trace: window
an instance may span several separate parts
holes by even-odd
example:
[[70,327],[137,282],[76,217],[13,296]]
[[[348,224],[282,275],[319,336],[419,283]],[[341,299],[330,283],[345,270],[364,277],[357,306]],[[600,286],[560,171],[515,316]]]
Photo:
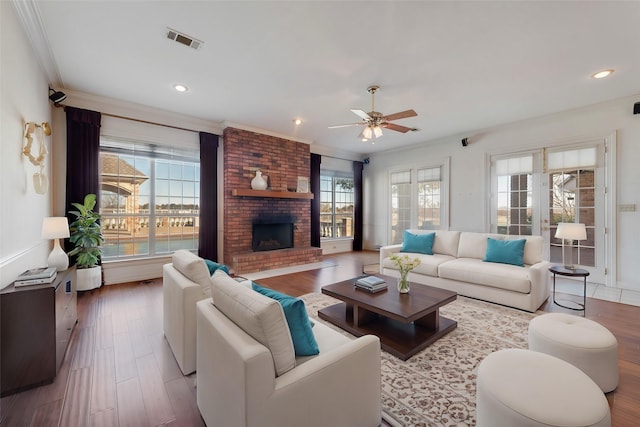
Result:
[[554,237],[558,222],[584,223],[587,230],[587,239],[583,241],[564,242],[567,244],[572,244],[576,253],[574,261],[577,265],[592,267],[596,265],[595,231],[596,169],[596,147],[591,147],[582,149],[553,152],[548,153],[549,205],[549,215],[552,234],[550,257],[551,262],[560,262],[562,258],[562,240]]
[[402,242],[404,230],[411,228],[411,170],[391,173],[391,243],[396,244]]
[[320,212],[321,238],[342,238],[353,237],[354,203],[354,183],[353,176],[349,177],[337,172],[326,171],[322,171],[320,178]]
[[440,192],[440,167],[436,168],[418,169],[417,173],[418,189],[418,228],[423,229],[440,229],[440,205],[441,201]]
[[496,192],[497,196],[497,209],[496,232],[500,234],[515,235],[532,235],[532,204],[533,190],[532,186],[533,158],[532,154],[524,156],[499,159],[495,161],[495,169],[497,184]]
[[425,229],[429,230],[444,229],[448,228],[447,189],[447,182],[442,179],[448,175],[448,159],[441,166],[402,170],[390,172],[390,191],[391,199],[390,204],[391,208],[390,219],[390,244],[402,243],[404,230],[411,229]]
[[103,254],[105,260],[144,257],[170,253],[178,249],[194,250],[198,249],[200,180],[199,153],[167,148],[146,144],[125,142],[103,138],[101,142],[100,208],[105,239]]

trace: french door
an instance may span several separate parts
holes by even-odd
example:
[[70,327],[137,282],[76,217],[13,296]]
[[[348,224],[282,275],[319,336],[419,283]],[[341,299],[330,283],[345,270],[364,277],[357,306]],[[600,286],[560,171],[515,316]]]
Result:
[[[606,160],[605,156],[606,144],[600,140],[574,147],[546,148],[529,152],[491,157],[491,232],[512,235],[541,235],[545,241],[543,257],[555,264],[562,264],[563,243],[566,249],[565,256],[572,255],[573,264],[590,272],[589,281],[602,284],[608,283],[607,228]],[[584,223],[587,230],[587,239],[579,241],[563,241],[554,237],[559,222]]]

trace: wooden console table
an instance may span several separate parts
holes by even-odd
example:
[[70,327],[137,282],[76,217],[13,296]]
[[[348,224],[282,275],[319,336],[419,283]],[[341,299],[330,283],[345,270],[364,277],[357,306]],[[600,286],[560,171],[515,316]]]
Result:
[[15,288],[12,284],[0,292],[0,385],[0,395],[4,396],[53,381],[62,363],[72,332],[77,320],[76,267],[74,266],[58,273],[53,283],[44,285],[35,285]]

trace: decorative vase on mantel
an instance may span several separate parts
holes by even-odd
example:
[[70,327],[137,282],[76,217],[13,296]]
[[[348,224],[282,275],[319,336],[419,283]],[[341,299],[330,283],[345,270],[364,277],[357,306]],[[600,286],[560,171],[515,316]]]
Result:
[[266,190],[267,187],[267,183],[266,179],[262,176],[262,172],[259,170],[256,171],[256,176],[252,179],[251,184],[252,189],[257,190]]

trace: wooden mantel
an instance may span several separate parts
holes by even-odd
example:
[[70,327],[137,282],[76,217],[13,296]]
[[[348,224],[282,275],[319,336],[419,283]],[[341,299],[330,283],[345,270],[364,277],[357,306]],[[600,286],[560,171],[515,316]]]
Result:
[[274,198],[299,199],[306,199],[310,200],[314,199],[314,193],[303,193],[284,191],[261,190],[245,189],[232,189],[232,196],[242,196],[253,197]]

